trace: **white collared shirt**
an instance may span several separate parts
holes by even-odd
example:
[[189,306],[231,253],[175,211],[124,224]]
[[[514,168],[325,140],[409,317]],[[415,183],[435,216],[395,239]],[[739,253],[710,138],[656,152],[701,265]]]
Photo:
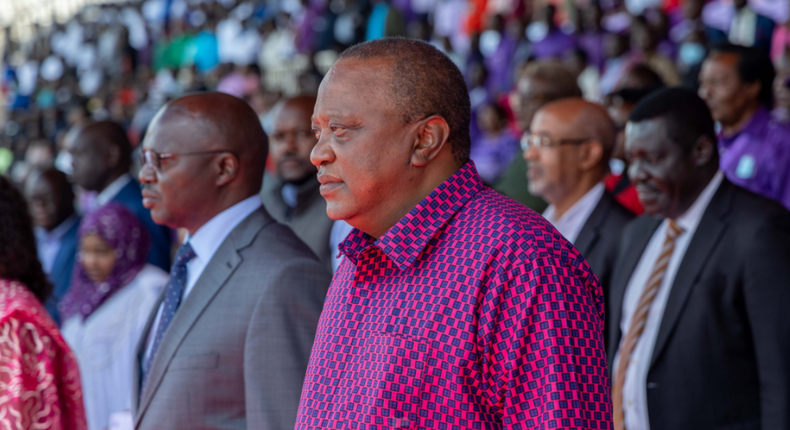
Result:
[[130,174],[123,174],[102,190],[95,198],[93,207],[94,209],[102,206],[106,204],[114,198],[127,184],[133,180]]
[[755,42],[757,15],[750,7],[746,6],[739,11],[736,11],[732,19],[728,37],[729,42],[735,44],[745,46],[753,46]]
[[50,275],[61,246],[63,236],[69,231],[78,220],[77,215],[72,215],[59,225],[49,232],[40,227],[35,227],[35,233],[37,244],[38,256],[45,274]]
[[605,192],[605,187],[603,183],[598,183],[592,188],[569,209],[560,217],[556,219],[556,209],[554,205],[549,205],[542,215],[547,220],[571,243],[575,242],[582,228]]
[[[650,430],[647,403],[647,378],[654,347],[668,298],[678,269],[690,242],[713,196],[718,189],[723,179],[723,173],[719,170],[689,209],[674,221],[684,230],[675,240],[675,247],[657,294],[652,303],[643,332],[636,345],[626,372],[623,393],[623,407],[625,415],[625,427],[630,430]],[[654,265],[660,255],[666,236],[669,220],[665,219],[654,233],[639,261],[627,286],[623,302],[622,317],[620,322],[622,335],[621,342],[625,339],[636,309]],[[620,358],[618,349],[612,371],[612,382]]]
[[[189,243],[195,253],[195,257],[187,263],[187,283],[183,292],[180,306],[182,306],[202,273],[218,249],[234,229],[246,218],[262,206],[261,196],[257,194],[240,202],[217,215],[198,229],[194,236],[186,235],[183,243]],[[146,349],[145,358],[148,359],[153,345],[154,335],[159,324],[164,304],[160,304],[155,321],[148,335],[148,344]]]

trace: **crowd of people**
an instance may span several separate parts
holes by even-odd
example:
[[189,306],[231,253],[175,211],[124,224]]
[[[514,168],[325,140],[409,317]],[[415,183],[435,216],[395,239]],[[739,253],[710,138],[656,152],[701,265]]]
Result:
[[783,306],[790,301],[790,29],[774,5],[723,0],[559,2],[436,0],[235,1],[143,0],[90,6],[65,23],[36,27],[34,39],[20,41],[7,29],[2,68],[3,124],[0,142],[0,411],[14,429],[421,429],[790,429],[790,319]]

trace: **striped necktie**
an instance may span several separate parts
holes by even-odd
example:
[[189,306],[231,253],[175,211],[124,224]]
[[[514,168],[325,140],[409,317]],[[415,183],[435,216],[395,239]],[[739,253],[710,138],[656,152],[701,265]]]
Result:
[[646,286],[640,298],[624,340],[619,349],[619,360],[616,371],[612,394],[614,421],[614,430],[625,430],[623,402],[623,391],[627,369],[637,344],[645,328],[650,309],[662,283],[671,257],[674,251],[676,239],[684,231],[673,220],[669,220],[666,236],[659,256],[648,279]]

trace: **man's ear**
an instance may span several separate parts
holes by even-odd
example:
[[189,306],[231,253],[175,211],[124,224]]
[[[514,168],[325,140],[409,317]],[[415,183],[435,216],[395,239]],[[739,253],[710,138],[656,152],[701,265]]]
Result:
[[436,157],[447,143],[450,132],[449,125],[445,119],[438,115],[434,115],[420,121],[418,127],[417,134],[411,159],[412,165],[419,167],[423,167]]
[[591,140],[582,144],[579,153],[579,165],[582,170],[586,171],[594,168],[601,163],[604,156],[603,144],[597,140]]
[[705,166],[712,159],[717,148],[715,143],[707,136],[700,136],[692,147],[691,156],[694,162],[695,166]]
[[216,186],[223,186],[233,181],[239,175],[239,162],[235,155],[228,153],[222,153],[214,164],[217,173]]

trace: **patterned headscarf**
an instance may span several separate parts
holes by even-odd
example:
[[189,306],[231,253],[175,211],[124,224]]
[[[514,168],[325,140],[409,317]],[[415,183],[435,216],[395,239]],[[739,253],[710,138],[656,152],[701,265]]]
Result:
[[84,320],[110,297],[133,280],[145,265],[150,247],[150,238],[149,233],[133,213],[120,204],[111,202],[91,212],[85,216],[79,228],[80,239],[89,234],[96,234],[114,250],[116,259],[110,275],[101,283],[95,284],[88,276],[79,260],[74,270],[71,286],[58,307],[62,322],[76,314],[80,314]]

